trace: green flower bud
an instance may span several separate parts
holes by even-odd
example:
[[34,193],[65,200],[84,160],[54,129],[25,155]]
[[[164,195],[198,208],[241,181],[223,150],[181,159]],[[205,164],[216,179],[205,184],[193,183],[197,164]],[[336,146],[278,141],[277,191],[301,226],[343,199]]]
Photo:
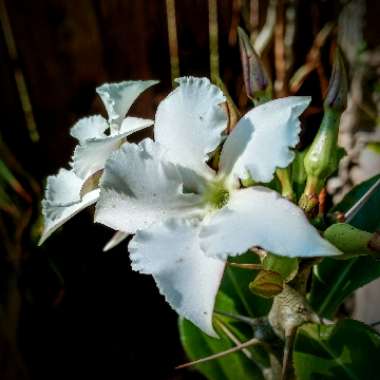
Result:
[[341,112],[326,107],[324,116],[319,130],[315,138],[304,159],[304,167],[307,174],[307,180],[303,195],[301,196],[300,205],[306,212],[310,212],[318,203],[318,195],[325,184],[327,177],[331,175],[337,168],[340,160],[345,151],[338,147],[337,144]]
[[324,116],[318,132],[304,159],[304,165],[307,176],[306,186],[299,202],[300,206],[307,212],[311,212],[318,203],[318,195],[325,184],[326,180],[337,168],[340,160],[344,154],[344,150],[337,145],[339,127],[341,115],[346,106],[347,96],[347,79],[342,58],[337,48],[335,58],[333,72],[330,81],[328,93],[324,103]]
[[241,28],[238,28],[239,43],[240,49],[242,67],[245,87],[247,95],[255,104],[260,104],[271,99],[272,97],[272,85],[268,75],[262,64],[262,63],[258,55],[254,49],[248,36]]
[[249,288],[251,292],[259,296],[266,298],[271,298],[277,295],[282,292],[284,284],[284,280],[280,274],[276,272],[268,270],[261,270],[257,275],[253,281],[249,284]]

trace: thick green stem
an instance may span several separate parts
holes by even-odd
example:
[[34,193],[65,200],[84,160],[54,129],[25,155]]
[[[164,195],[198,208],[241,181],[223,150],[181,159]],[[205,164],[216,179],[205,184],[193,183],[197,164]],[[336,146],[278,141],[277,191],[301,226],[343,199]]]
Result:
[[312,258],[313,259],[304,259],[300,260],[298,272],[294,279],[289,283],[290,286],[304,296],[306,294],[307,288],[308,279],[309,279],[313,266],[319,262],[320,262],[320,259],[316,259]]
[[282,369],[281,380],[296,380],[294,369],[292,365],[292,357],[293,345],[297,331],[298,327],[295,327],[295,328],[291,330],[285,338],[285,344],[283,358]]
[[285,284],[284,289],[279,295],[275,296],[272,306],[268,316],[270,324],[277,335],[284,340],[291,330],[307,322],[318,322],[319,319],[310,307],[305,297],[293,288],[286,284]]
[[318,316],[313,312],[304,296],[299,292],[290,286],[285,284],[282,292],[274,298],[273,304],[268,316],[269,322],[277,336],[285,341],[285,346],[283,360],[282,380],[288,380],[293,378],[293,370],[291,364],[291,354],[295,335],[298,328],[303,324],[309,322],[319,322]]
[[293,201],[295,198],[295,194],[293,189],[291,180],[290,176],[290,172],[289,168],[279,168],[276,170],[276,174],[281,184],[281,189],[282,189],[281,193],[283,197],[287,198],[288,200]]

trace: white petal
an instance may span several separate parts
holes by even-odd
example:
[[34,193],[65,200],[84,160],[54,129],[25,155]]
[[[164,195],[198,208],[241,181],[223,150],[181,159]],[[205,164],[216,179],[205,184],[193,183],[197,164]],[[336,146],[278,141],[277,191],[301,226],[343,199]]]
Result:
[[83,180],[76,176],[74,172],[70,170],[64,169],[60,169],[57,175],[49,176],[47,179],[47,183],[45,193],[45,200],[51,204],[60,205],[69,205],[80,201],[80,192],[83,182]]
[[121,231],[117,231],[112,237],[106,244],[103,248],[103,252],[106,252],[112,249],[118,245],[126,239],[129,235],[130,234]]
[[75,173],[80,177],[84,179],[88,177],[99,170],[103,169],[106,161],[112,152],[120,147],[125,136],[115,135],[117,136],[111,136],[101,139],[94,139],[86,141],[85,143],[76,147],[74,152],[72,166]]
[[101,182],[101,195],[96,209],[95,220],[114,229],[130,233],[135,233],[137,229],[145,228],[153,223],[165,220],[173,216],[178,217],[199,211],[196,206],[200,203],[200,196],[193,194],[183,194],[181,177],[175,165],[162,160],[162,152],[158,145],[148,138],[140,144],[125,144],[122,148],[115,152],[107,162]]
[[191,321],[206,333],[212,336],[216,336],[212,324],[212,315],[216,296],[223,274],[225,262],[220,260],[206,257],[200,248],[198,238],[199,226],[193,222],[173,219],[163,224],[158,224],[145,231],[138,231],[129,245],[133,269],[145,274],[152,274],[161,293],[176,312]]
[[126,133],[127,133],[131,134],[153,125],[153,120],[133,117],[126,117],[123,121],[121,125],[119,133],[121,134]]
[[298,118],[310,103],[311,97],[287,97],[268,102],[255,108],[244,115],[227,139],[223,147],[220,162],[220,169],[222,173],[232,175],[241,179],[253,178],[256,182],[267,182],[271,181],[276,168],[283,168],[288,166],[294,158],[294,152],[289,148],[294,148],[299,141],[300,123]]
[[119,133],[101,138],[96,138],[84,141],[84,142],[75,148],[72,165],[75,172],[80,178],[85,178],[99,170],[103,169],[106,161],[112,152],[117,149],[125,142],[125,138],[133,133],[152,125],[152,121],[146,119],[127,117],[123,122]]
[[227,116],[220,106],[225,100],[223,93],[206,78],[185,77],[177,79],[179,86],[160,103],[156,114],[154,132],[156,141],[167,149],[169,160],[197,171],[200,173],[210,171],[205,163],[208,159],[208,154],[215,150],[221,142],[221,135],[227,126]]
[[209,256],[223,258],[229,256],[235,256],[243,253],[252,246],[259,246],[270,252],[287,257],[307,257],[328,256],[342,254],[339,250],[321,237],[318,232],[308,221],[301,209],[275,192],[263,187],[254,187],[233,192],[227,205],[210,217],[200,233],[201,246]]
[[146,81],[125,81],[117,83],[106,83],[96,89],[103,102],[108,113],[110,123],[120,124],[124,118],[131,106],[138,96],[148,88],[159,82],[152,80],[148,80]]
[[102,138],[106,136],[104,132],[109,128],[109,124],[102,116],[98,115],[87,117],[81,119],[71,128],[70,132],[71,136],[77,139],[81,143],[89,139],[96,138]]
[[48,177],[47,187],[45,193],[45,198],[42,202],[44,221],[44,228],[42,236],[39,243],[40,245],[56,230],[80,211],[92,204],[95,203],[99,195],[99,190],[97,189],[85,194],[81,200],[80,195],[80,191],[83,181],[72,172],[62,168],[57,175]]

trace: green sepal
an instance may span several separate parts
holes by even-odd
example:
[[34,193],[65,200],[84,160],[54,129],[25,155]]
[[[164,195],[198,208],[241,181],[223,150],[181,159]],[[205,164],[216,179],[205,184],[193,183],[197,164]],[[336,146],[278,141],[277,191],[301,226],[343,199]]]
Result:
[[283,289],[284,285],[284,280],[280,273],[268,270],[261,270],[257,275],[253,281],[249,284],[249,288],[252,293],[261,297],[268,298],[272,298],[281,293]]
[[299,267],[299,263],[297,258],[292,258],[274,255],[275,254],[268,253],[263,260],[262,263],[264,269],[267,270],[279,273],[284,281],[287,282],[291,281],[296,275]]

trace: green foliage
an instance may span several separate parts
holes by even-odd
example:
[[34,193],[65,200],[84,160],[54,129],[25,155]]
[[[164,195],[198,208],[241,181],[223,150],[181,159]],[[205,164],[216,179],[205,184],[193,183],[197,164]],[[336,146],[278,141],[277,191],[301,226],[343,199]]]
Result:
[[352,292],[370,282],[380,277],[380,262],[375,261],[371,256],[361,256],[349,260],[343,261],[326,258],[323,262],[314,268],[314,273],[311,291],[309,297],[310,304],[317,313],[328,318],[332,318],[338,307]]
[[[236,346],[226,335],[220,327],[221,322],[239,341],[244,342],[252,338],[252,332],[250,329],[246,330],[228,318],[219,316],[215,318],[215,328],[220,338],[212,338],[203,333],[189,321],[182,319],[179,320],[180,337],[189,359],[194,360],[206,357],[226,350]],[[242,351],[230,354],[221,358],[203,363],[196,366],[203,375],[210,380],[229,380],[240,379],[263,380],[259,367],[251,360],[246,357]],[[237,312],[232,300],[221,292],[219,292],[216,303],[216,309],[236,314]],[[260,351],[249,349],[250,353],[262,362],[261,366],[269,366],[269,360],[264,357]]]
[[[227,266],[225,272],[221,287],[221,291],[232,299],[234,300],[236,309],[240,314],[252,317],[256,317],[264,315],[268,313],[272,302],[268,299],[263,299],[263,298],[252,294],[249,289],[249,285],[254,279],[257,274],[256,272],[249,270]],[[248,252],[241,256],[233,258],[233,262],[244,263],[259,262],[252,252]]]
[[[380,194],[376,191],[367,203],[352,220],[353,225],[338,223],[331,226],[325,231],[324,237],[345,253],[344,260],[328,257],[315,267],[311,291],[308,296],[311,306],[321,316],[332,318],[340,304],[355,290],[380,276],[380,263],[370,256],[371,250],[367,247],[372,233],[380,224],[380,216],[377,209]],[[313,324],[308,324],[301,327],[296,338],[294,352],[294,365],[299,380],[336,379],[375,379],[375,359],[380,353],[380,336],[364,324],[349,320],[343,320],[334,325],[325,326]],[[257,272],[236,267],[227,266],[215,310],[255,317],[267,314],[272,302],[249,292],[249,284],[257,282]],[[205,357],[230,349],[234,344],[220,328],[220,322],[242,343],[253,337],[253,330],[229,318],[217,314],[215,327],[221,339],[209,338],[188,321],[180,321],[181,340],[191,361]],[[254,361],[248,359],[242,352],[231,354],[222,358],[198,365],[199,370],[210,380],[248,379],[263,379],[262,371],[270,366],[268,357],[262,349],[250,349]],[[299,263],[297,259],[284,258],[269,254],[262,262],[263,270],[278,273],[281,277],[281,281],[290,281],[297,272]],[[375,182],[378,177],[374,178],[354,188],[333,211],[347,211],[358,201]],[[245,263],[260,262],[251,251],[233,260],[234,262]]]
[[[373,232],[380,228],[380,187],[377,190],[349,223],[353,226],[369,232]],[[380,175],[377,175],[355,187],[344,197],[342,201],[331,210],[331,212],[337,212],[335,211],[345,212],[349,210],[368,190],[380,177]]]
[[334,325],[327,325],[307,324],[301,327],[297,334],[293,354],[293,362],[298,380],[313,380],[322,379],[327,380],[331,379],[348,380],[373,380],[378,379],[378,359],[380,356],[380,335],[367,326],[359,322],[351,320],[343,320]]
[[373,234],[367,232],[354,227],[348,224],[344,223],[337,223],[329,227],[324,233],[324,238],[331,242],[335,246],[345,254],[340,256],[335,257],[335,259],[346,259],[354,256],[370,254],[374,252],[368,246],[370,241]]
[[[366,256],[355,257],[344,262],[337,260],[326,258],[317,266],[314,269],[314,273],[311,291],[309,295],[310,302],[315,311],[326,317],[332,317],[340,304],[354,291],[364,285],[380,277],[380,262],[375,261],[372,257]],[[380,198],[380,189],[372,195],[372,196],[356,215],[351,222],[352,225],[366,231],[373,231],[380,226],[380,214],[379,210]],[[332,210],[344,212],[350,209],[366,192],[377,180],[380,176],[376,176],[359,185],[349,192],[343,200]]]

